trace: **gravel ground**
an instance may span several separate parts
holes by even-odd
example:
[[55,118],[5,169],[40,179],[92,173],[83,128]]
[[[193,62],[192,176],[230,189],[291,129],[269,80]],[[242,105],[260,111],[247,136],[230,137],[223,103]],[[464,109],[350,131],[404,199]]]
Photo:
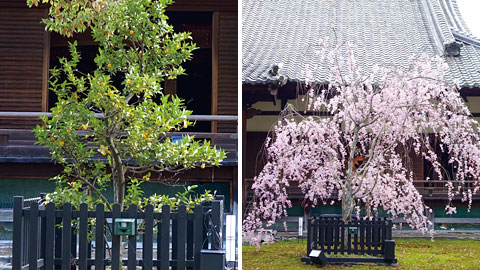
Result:
[[[433,237],[436,238],[461,239],[469,239],[480,240],[480,230],[456,230],[452,231],[448,230],[435,230]],[[392,234],[393,238],[431,238],[431,234],[423,234],[419,232],[413,231],[406,231],[394,230]],[[297,236],[297,232],[286,232],[278,231],[275,236],[275,240],[288,240],[299,239]],[[307,234],[305,231],[303,239],[307,240],[306,239]]]

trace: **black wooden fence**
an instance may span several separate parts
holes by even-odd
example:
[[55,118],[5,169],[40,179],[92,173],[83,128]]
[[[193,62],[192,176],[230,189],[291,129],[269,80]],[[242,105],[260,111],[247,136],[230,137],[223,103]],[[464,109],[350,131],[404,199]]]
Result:
[[330,254],[350,254],[380,256],[385,256],[380,260],[372,258],[358,258],[358,260],[350,258],[328,258],[328,262],[352,262],[356,261],[367,262],[385,262],[389,263],[396,262],[394,254],[394,249],[395,243],[392,239],[392,228],[393,224],[391,220],[386,218],[374,218],[370,220],[359,219],[355,219],[347,223],[342,220],[340,216],[313,216],[308,220],[307,231],[307,254],[310,254],[311,250],[321,250],[325,253]]
[[[27,269],[31,270],[44,269],[60,269],[64,270],[77,269],[82,270],[93,269],[97,270],[104,269],[108,266],[113,270],[120,270],[120,258],[128,270],[140,269],[181,270],[189,269],[196,270],[204,270],[201,262],[204,252],[208,253],[212,249],[222,251],[223,209],[223,200],[214,200],[208,205],[197,206],[193,209],[193,213],[188,213],[185,206],[180,206],[176,212],[171,212],[170,206],[163,206],[161,213],[154,212],[153,206],[147,206],[144,211],[138,211],[136,205],[131,205],[126,212],[122,212],[119,205],[114,205],[112,211],[105,211],[104,205],[97,205],[95,211],[89,211],[86,204],[82,204],[79,209],[73,209],[70,204],[66,204],[60,209],[56,209],[52,203],[45,206],[33,203],[26,207],[23,197],[14,197],[13,250],[12,266],[14,270]],[[121,243],[122,236],[112,233],[115,218],[134,218],[139,225],[135,235],[127,236],[126,243]],[[127,256],[121,256],[121,245],[127,245]],[[137,236],[142,239],[142,249],[137,251]],[[208,269],[225,269],[223,260],[220,267]],[[89,240],[89,231],[93,239]]]

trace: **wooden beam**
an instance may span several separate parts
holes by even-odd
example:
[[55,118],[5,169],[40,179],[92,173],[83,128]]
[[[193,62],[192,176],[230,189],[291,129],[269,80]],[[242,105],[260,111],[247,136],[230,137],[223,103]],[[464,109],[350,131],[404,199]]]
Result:
[[234,0],[176,0],[174,4],[166,8],[169,11],[238,11],[238,1]]
[[[49,70],[50,48],[50,32],[46,31],[44,32],[43,51],[43,62],[42,83],[42,95],[41,110],[42,112],[46,112],[48,111],[48,107],[49,85]],[[46,8],[45,10],[45,14],[47,17],[47,13],[48,11]]]
[[[189,115],[186,119],[193,121],[225,121],[229,122],[238,120],[238,115]],[[37,118],[40,116],[44,116],[51,117],[51,113],[47,112],[29,112],[7,111],[0,111],[0,118]],[[104,118],[103,113],[94,113],[95,118]]]
[[[216,115],[218,112],[218,52],[219,24],[219,12],[214,12],[212,18],[212,107],[211,111],[212,115]],[[217,132],[217,124],[214,120],[212,123],[211,130],[213,132]]]
[[166,82],[165,83],[164,92],[166,94],[172,95],[176,95],[177,93],[177,79],[168,79],[164,81]]

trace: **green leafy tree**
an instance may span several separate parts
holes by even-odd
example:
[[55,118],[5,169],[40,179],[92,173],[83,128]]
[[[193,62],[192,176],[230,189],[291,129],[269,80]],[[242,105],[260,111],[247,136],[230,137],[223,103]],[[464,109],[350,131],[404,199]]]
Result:
[[[135,202],[142,193],[138,191],[138,185],[143,181],[150,181],[150,172],[177,172],[198,166],[217,165],[225,158],[225,152],[211,147],[208,141],[199,142],[191,136],[185,136],[179,141],[174,141],[168,136],[169,132],[178,131],[192,124],[187,118],[192,112],[185,109],[182,99],[162,93],[162,83],[167,79],[173,79],[185,72],[181,64],[190,59],[195,46],[189,33],[175,33],[172,26],[168,24],[165,9],[172,0],[77,0],[41,0],[49,5],[49,18],[42,20],[47,29],[68,37],[89,29],[94,40],[98,45],[98,53],[95,58],[96,70],[85,75],[76,68],[82,57],[77,50],[77,42],[70,43],[70,57],[60,59],[60,66],[51,70],[50,89],[58,96],[58,102],[52,109],[51,118],[43,117],[44,125],[36,127],[34,131],[40,145],[47,145],[54,160],[64,166],[64,172],[54,178],[58,182],[56,191],[53,195],[58,202],[66,200],[73,203],[87,202],[92,205],[101,202],[111,207],[104,194],[108,186],[113,183],[114,201],[123,207],[124,202]],[[37,0],[26,0],[29,6],[38,5]],[[120,78],[122,85],[113,83],[113,78]]]

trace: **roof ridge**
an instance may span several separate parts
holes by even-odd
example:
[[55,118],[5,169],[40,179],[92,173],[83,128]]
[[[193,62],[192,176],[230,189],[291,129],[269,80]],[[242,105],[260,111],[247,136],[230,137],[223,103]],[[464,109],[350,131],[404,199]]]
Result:
[[480,48],[480,39],[472,35],[467,35],[454,29],[452,29],[452,33],[455,38],[460,41],[474,46],[478,48]]
[[459,8],[457,0],[439,0],[442,10],[451,32],[454,38],[459,41],[476,46],[476,47],[480,47],[480,39],[475,36],[470,30],[464,20]]
[[[310,67],[314,82],[325,82],[329,79],[328,62],[318,63],[321,54],[314,48],[307,52],[308,57],[301,57],[306,46],[317,44],[320,39],[340,33],[340,42],[349,41],[357,44],[356,55],[359,66],[367,72],[376,64],[389,66],[391,65],[407,67],[411,60],[411,56],[426,53],[430,56],[434,55],[443,56],[450,67],[449,79],[459,79],[461,87],[478,87],[480,83],[480,74],[478,70],[480,63],[480,40],[473,38],[460,29],[465,29],[459,16],[452,19],[456,10],[456,0],[299,0],[295,1],[287,0],[268,1],[262,0],[242,5],[244,23],[242,41],[243,46],[242,71],[242,81],[244,85],[276,83],[275,78],[266,76],[273,64],[285,63],[281,73],[290,83],[305,80],[306,63]],[[448,17],[454,28],[449,27]],[[442,10],[441,1],[444,6]]]
[[437,34],[440,35],[441,40],[443,45],[448,44],[455,42],[455,39],[452,32],[444,9],[443,9],[440,1],[444,0],[427,0],[426,3],[427,10],[432,18],[434,25],[434,29],[437,30]]
[[439,55],[443,55],[444,43],[444,37],[442,33],[442,29],[440,29],[440,25],[433,9],[432,5],[431,0],[419,0],[419,7],[421,10],[422,17],[424,21],[427,32],[429,32],[431,38],[434,44],[433,48]]
[[463,18],[462,14],[460,11],[457,0],[440,0],[445,3],[445,8],[448,8],[448,15],[450,15],[452,20],[454,21],[454,24],[450,24],[450,28],[457,31],[463,32],[469,35],[473,35],[470,29]]

